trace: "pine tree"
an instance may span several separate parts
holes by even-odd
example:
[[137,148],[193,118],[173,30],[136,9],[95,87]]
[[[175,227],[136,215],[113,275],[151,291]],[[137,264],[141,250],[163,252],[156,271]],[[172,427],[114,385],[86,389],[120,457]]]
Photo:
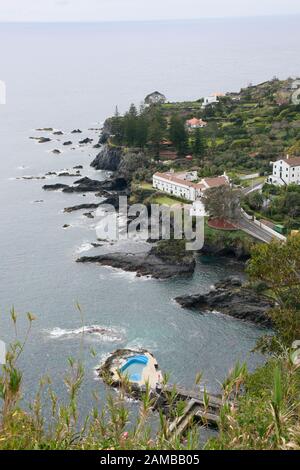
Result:
[[148,137],[152,144],[154,156],[159,157],[160,148],[160,144],[165,134],[166,128],[166,122],[162,113],[160,106],[152,107],[149,118],[149,132]]
[[192,147],[193,151],[193,154],[197,157],[201,157],[204,155],[206,146],[205,143],[205,141],[202,133],[200,129],[198,127],[194,132],[194,138]]
[[182,155],[188,151],[188,137],[187,132],[185,128],[184,121],[176,114],[171,117],[169,132],[170,139],[174,145],[178,153]]

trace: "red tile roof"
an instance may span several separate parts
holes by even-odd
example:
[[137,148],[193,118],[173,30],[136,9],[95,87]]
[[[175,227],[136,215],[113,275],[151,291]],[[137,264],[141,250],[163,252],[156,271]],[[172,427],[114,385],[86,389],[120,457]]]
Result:
[[187,126],[206,126],[207,124],[207,122],[201,119],[193,118],[191,119],[186,121]]
[[158,172],[153,175],[162,178],[169,181],[189,187],[192,187],[198,190],[204,190],[209,188],[222,186],[228,184],[228,180],[223,176],[212,178],[205,178],[198,183],[192,182],[184,179],[175,174],[169,173],[162,173]]
[[292,166],[300,166],[300,157],[295,156],[293,157],[288,157],[281,159],[289,165]]
[[225,185],[228,185],[228,181],[226,177],[224,176],[217,176],[219,177],[205,178],[204,179],[205,183],[211,188],[213,187],[217,187]]
[[172,182],[186,186],[191,187],[195,187],[195,183],[191,182],[192,181],[185,180],[177,176],[175,175],[177,174],[166,173],[162,173],[158,172],[153,175],[159,177],[160,177],[169,181]]

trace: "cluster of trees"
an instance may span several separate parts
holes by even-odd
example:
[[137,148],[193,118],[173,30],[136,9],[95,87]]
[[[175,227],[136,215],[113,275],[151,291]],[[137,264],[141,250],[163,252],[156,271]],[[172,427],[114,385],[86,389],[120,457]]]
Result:
[[300,336],[300,235],[288,237],[286,244],[275,240],[270,244],[258,244],[253,248],[251,258],[248,264],[247,270],[251,280],[255,282],[260,282],[265,286],[265,294],[276,300],[276,306],[269,312],[274,325],[277,335],[278,336],[264,337],[264,344],[272,349],[278,342],[289,348],[294,340],[299,340]]
[[135,147],[144,148],[150,140],[156,147],[159,144],[166,130],[166,122],[159,106],[151,107],[146,109],[142,105],[138,111],[136,107],[133,103],[128,111],[124,116],[120,116],[116,108],[115,116],[110,120],[110,128],[111,132],[114,136],[114,142],[118,145],[125,145],[129,147]]
[[183,119],[177,114],[173,114],[170,120],[169,129],[169,137],[171,141],[174,145],[179,155],[183,155],[188,153],[192,153],[195,157],[203,157],[206,151],[207,147],[206,140],[203,134],[203,130],[196,128],[191,135],[186,128],[184,119]]
[[266,184],[263,189],[262,193],[258,192],[253,192],[246,197],[244,203],[246,207],[253,211],[261,213],[264,216],[273,219],[274,221],[283,222],[287,228],[294,229],[300,228],[300,185],[290,185],[286,187],[278,187]]
[[110,130],[114,137],[114,143],[117,145],[124,145],[130,147],[146,148],[146,146],[151,147],[155,155],[159,154],[161,143],[164,139],[169,139],[179,155],[186,155],[190,152],[197,157],[202,157],[205,153],[207,147],[205,138],[201,129],[197,129],[191,134],[186,130],[185,121],[179,114],[173,114],[170,118],[168,124],[160,105],[148,107],[141,106],[139,111],[133,103],[128,112],[121,116],[116,108],[115,116],[110,119]]

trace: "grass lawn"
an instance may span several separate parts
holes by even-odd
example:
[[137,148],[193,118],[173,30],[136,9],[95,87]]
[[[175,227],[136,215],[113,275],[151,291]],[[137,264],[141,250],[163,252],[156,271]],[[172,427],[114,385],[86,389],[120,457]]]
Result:
[[140,183],[136,186],[142,189],[149,190],[153,190],[153,191],[155,190],[152,185],[151,183],[143,182]]
[[[158,195],[153,197],[151,200],[152,203],[158,204],[171,206],[175,204],[182,203],[184,202],[183,200],[173,197],[165,195],[158,194]],[[184,203],[188,203],[188,201],[187,201]]]
[[208,226],[207,221],[207,216],[205,219],[205,235],[212,238],[222,236],[227,237],[225,238],[229,240],[227,241],[233,241],[238,239],[243,240],[253,240],[253,238],[252,237],[241,230],[226,231],[218,230]]

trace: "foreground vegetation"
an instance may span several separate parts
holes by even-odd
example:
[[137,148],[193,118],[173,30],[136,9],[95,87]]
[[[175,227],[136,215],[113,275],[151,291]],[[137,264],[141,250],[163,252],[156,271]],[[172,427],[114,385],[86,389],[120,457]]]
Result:
[[296,230],[300,229],[300,186],[292,184],[290,185],[281,187],[268,184],[265,184],[261,193],[257,192],[250,193],[245,199],[243,203],[245,209],[249,214],[253,214],[260,218],[265,218],[277,224],[281,224],[287,228]]

